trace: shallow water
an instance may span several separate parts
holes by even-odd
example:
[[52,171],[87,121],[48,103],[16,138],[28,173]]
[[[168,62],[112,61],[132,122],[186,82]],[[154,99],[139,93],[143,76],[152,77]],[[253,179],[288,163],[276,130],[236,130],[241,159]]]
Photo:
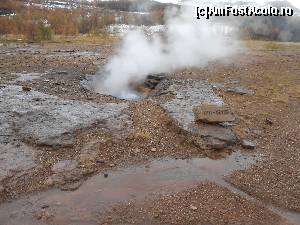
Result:
[[[228,174],[235,170],[245,169],[254,164],[260,158],[250,155],[244,155],[237,151],[226,159],[218,160],[213,160],[206,158],[198,158],[183,160],[176,160],[167,158],[153,161],[146,165],[135,166],[116,170],[109,173],[106,179],[102,173],[89,179],[76,191],[68,192],[57,190],[52,190],[32,195],[10,203],[5,203],[0,206],[0,218],[4,225],[23,224],[96,224],[98,213],[117,203],[132,200],[141,200],[147,196],[178,191],[193,187],[204,181],[211,181],[225,187],[246,197],[246,194],[236,189],[224,181],[223,176]],[[34,218],[35,213],[41,211],[41,207],[47,205],[47,211],[54,216],[51,221],[39,221]]]

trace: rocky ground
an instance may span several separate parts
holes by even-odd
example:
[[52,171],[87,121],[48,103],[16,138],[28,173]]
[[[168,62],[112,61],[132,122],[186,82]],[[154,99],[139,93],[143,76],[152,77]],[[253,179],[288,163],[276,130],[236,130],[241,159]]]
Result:
[[0,224],[178,224],[300,224],[300,145],[298,140],[300,133],[300,46],[295,44],[278,44],[270,45],[258,42],[247,48],[243,48],[235,59],[225,63],[214,63],[203,69],[183,70],[156,82],[153,77],[138,89],[148,96],[138,101],[128,101],[94,93],[87,86],[99,67],[106,63],[113,51],[113,46],[64,44],[22,45],[12,44],[0,45]]

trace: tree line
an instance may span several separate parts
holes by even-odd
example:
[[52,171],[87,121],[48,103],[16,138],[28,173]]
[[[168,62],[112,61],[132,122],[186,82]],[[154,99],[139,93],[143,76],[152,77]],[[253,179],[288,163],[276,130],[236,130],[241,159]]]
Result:
[[78,4],[78,6],[70,9],[58,8],[52,9],[33,5],[25,5],[23,1],[11,0],[0,0],[0,9],[7,12],[12,12],[14,15],[5,15],[0,16],[0,35],[11,34],[20,35],[24,35],[28,41],[33,41],[50,40],[54,35],[59,35],[72,36],[80,34],[98,34],[106,31],[105,30],[106,26],[117,23],[139,25],[143,24],[146,25],[159,24],[163,22],[163,10],[158,9],[152,10],[147,14],[138,14],[120,10],[106,9],[101,6],[96,2],[88,7],[84,4]]

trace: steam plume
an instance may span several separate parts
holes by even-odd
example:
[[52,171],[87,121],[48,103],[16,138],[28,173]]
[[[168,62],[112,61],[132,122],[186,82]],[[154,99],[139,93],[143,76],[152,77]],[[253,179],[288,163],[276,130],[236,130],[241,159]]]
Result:
[[185,7],[178,10],[168,10],[166,18],[166,29],[163,37],[156,34],[151,37],[147,37],[143,32],[138,30],[128,33],[125,37],[116,55],[112,57],[101,72],[100,79],[97,79],[95,87],[96,91],[103,94],[109,94],[116,97],[128,99],[135,98],[136,94],[131,89],[131,83],[142,83],[149,74],[172,72],[178,69],[193,67],[200,68],[206,66],[209,62],[226,58],[234,52],[235,48],[222,33],[217,32],[210,22],[202,20],[196,20],[195,15],[194,7]]

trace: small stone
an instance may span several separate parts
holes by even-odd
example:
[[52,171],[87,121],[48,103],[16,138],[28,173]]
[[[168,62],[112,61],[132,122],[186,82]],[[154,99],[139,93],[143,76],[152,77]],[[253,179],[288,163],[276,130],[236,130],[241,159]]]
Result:
[[58,74],[68,74],[68,72],[66,71],[57,71]]
[[96,163],[100,164],[104,164],[105,162],[106,161],[102,159],[98,159],[97,161],[96,159]]
[[257,135],[261,135],[262,133],[262,131],[258,130],[253,130],[253,134]]
[[78,189],[83,183],[83,182],[81,179],[80,181],[69,183],[66,184],[60,187],[60,190],[65,191],[74,191]]
[[74,160],[65,160],[61,161],[53,165],[51,171],[52,169],[52,172],[56,173],[60,173],[74,170],[78,165],[78,162]]
[[112,163],[108,165],[111,167],[114,167],[116,165]]
[[52,178],[48,178],[45,182],[46,185],[49,186],[53,186],[54,184],[54,180]]
[[190,208],[195,211],[196,209],[197,211],[197,207],[196,206],[190,205]]
[[270,125],[274,124],[273,123],[273,122],[270,118],[266,118],[266,123]]
[[227,142],[214,138],[210,137],[208,138],[207,139],[208,145],[213,149],[217,150],[221,150],[226,148],[227,146],[228,148],[228,143],[225,143]]
[[31,91],[31,87],[26,86],[22,86],[22,90],[26,92],[27,92]]
[[242,95],[254,95],[255,93],[254,91],[249,89],[245,87],[235,87],[233,88],[229,88],[228,87],[227,92],[229,92]]
[[202,104],[204,105],[195,106],[193,109],[193,111],[195,116],[195,120],[198,121],[206,123],[216,123],[231,122],[235,121],[235,118],[231,112],[228,106],[222,106],[206,104]]
[[132,151],[136,154],[140,153],[141,152],[140,149],[135,149]]
[[151,151],[152,152],[156,152],[156,148],[152,148]]
[[0,194],[4,192],[5,190],[5,189],[1,184],[0,186]]
[[41,207],[42,209],[49,208],[49,205],[48,204],[45,204],[41,205]]
[[242,146],[245,148],[250,149],[254,149],[256,146],[256,144],[252,142],[247,140],[243,140],[242,142]]

